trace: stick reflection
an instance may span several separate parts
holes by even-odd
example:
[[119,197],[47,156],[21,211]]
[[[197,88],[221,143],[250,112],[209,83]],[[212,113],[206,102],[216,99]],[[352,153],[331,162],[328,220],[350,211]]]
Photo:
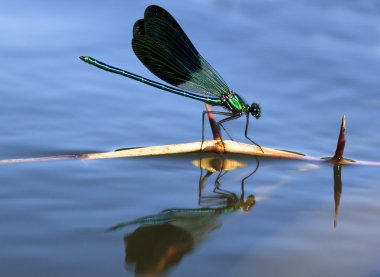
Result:
[[341,169],[341,165],[339,164],[335,164],[334,167],[334,199],[335,205],[334,224],[334,228],[338,227],[337,226],[339,210],[341,196],[342,194],[342,188]]

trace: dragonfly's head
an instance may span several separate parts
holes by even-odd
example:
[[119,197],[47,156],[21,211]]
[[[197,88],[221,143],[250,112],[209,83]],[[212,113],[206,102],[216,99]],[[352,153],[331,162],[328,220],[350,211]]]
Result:
[[259,105],[260,104],[254,103],[253,102],[249,108],[249,111],[253,117],[256,117],[254,118],[259,119],[261,116],[261,109]]

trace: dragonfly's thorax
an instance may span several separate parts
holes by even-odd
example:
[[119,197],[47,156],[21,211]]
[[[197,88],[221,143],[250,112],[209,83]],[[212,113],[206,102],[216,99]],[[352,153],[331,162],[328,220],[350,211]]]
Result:
[[230,90],[229,93],[222,96],[222,105],[229,110],[233,112],[246,113],[249,111],[249,105],[247,105],[245,101],[237,94]]

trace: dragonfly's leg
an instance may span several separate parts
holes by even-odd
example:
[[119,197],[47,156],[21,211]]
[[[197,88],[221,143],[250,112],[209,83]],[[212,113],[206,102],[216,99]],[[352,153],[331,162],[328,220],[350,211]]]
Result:
[[254,144],[259,147],[262,152],[263,154],[264,152],[261,146],[255,142],[250,138],[248,136],[249,119],[249,114],[247,114],[246,117],[245,135],[246,138]]
[[[210,111],[204,110],[202,113],[202,134],[201,149],[202,151],[202,148],[204,140],[205,135],[204,134],[204,125],[205,115],[207,114],[211,114],[222,115],[230,117],[233,115],[235,115],[235,113],[222,112],[218,111]],[[216,124],[219,126],[221,125],[222,127],[226,132],[228,135],[228,133],[225,128],[220,124],[224,123],[221,121],[220,121]],[[222,137],[221,140],[223,141]]]
[[[233,120],[237,119],[237,118],[241,117],[242,114],[240,113],[225,113],[223,114],[229,116],[223,119],[218,122],[217,123],[218,126],[222,126],[224,130],[223,123]],[[227,134],[229,133],[225,130]],[[231,138],[230,135],[229,137]],[[222,141],[223,143],[223,140]]]
[[219,126],[226,122],[233,120],[234,120],[241,117],[243,115],[240,113],[224,113],[224,115],[229,116],[217,122],[217,126],[218,124]]
[[227,130],[223,125],[224,124],[220,124],[220,125],[228,136],[230,140],[234,141],[234,140],[230,134]]

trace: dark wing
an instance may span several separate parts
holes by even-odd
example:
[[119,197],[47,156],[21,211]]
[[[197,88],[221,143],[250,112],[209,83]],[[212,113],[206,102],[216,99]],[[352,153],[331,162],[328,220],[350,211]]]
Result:
[[224,94],[228,93],[229,89],[224,80],[198,52],[180,26],[168,12],[159,6],[152,5],[146,8],[144,18],[137,21],[133,28],[133,34],[132,47],[136,55],[145,66],[156,76],[170,84],[186,90],[205,95],[215,96],[219,97]]

